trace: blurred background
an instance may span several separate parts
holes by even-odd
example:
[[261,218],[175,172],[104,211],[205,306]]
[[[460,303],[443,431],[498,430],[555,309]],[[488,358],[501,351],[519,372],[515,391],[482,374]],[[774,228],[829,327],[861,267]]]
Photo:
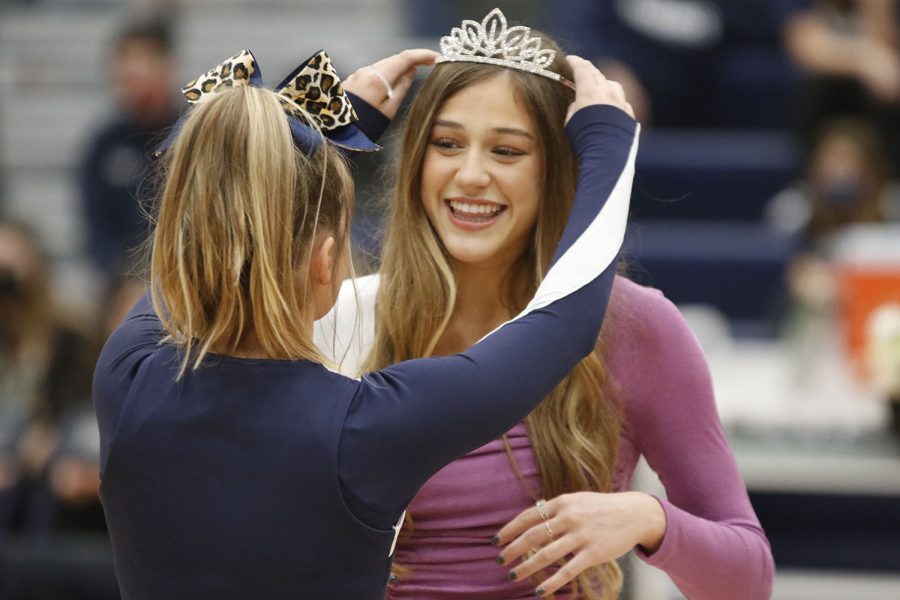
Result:
[[[479,18],[498,5],[510,20],[545,30],[624,85],[644,127],[625,253],[629,277],[661,289],[685,312],[708,355],[721,414],[756,510],[771,541],[778,569],[775,599],[900,599],[900,187],[900,8],[894,0],[181,0],[0,0],[0,599],[118,598],[97,492],[98,437],[90,402],[91,371],[100,346],[142,289],[141,265],[155,183],[149,151],[182,110],[177,87],[243,47],[254,50],[270,86],[318,48],[325,47],[343,75],[408,46],[431,47],[463,18]],[[354,237],[362,264],[377,256],[384,185],[395,145],[389,134],[384,154],[355,161],[360,183]],[[627,557],[627,599],[673,600],[681,597],[665,576]],[[660,483],[644,472],[638,485],[657,490]]]

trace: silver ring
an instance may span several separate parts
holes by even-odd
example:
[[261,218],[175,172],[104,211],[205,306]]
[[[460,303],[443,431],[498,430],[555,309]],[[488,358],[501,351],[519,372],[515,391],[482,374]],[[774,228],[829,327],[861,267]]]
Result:
[[555,537],[549,521],[550,517],[546,505],[546,501],[543,499],[541,499],[536,502],[536,507],[542,519],[547,530],[548,535],[551,540],[555,539]]
[[370,67],[375,73],[385,86],[387,91],[387,95],[388,99],[393,99],[395,94],[394,90],[387,80],[374,65],[370,65]]

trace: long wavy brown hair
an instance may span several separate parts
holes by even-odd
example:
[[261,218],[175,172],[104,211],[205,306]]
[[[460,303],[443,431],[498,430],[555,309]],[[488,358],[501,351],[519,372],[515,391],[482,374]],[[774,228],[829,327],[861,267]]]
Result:
[[[437,65],[413,101],[403,133],[382,258],[380,287],[377,300],[375,341],[365,369],[374,370],[405,359],[432,356],[453,315],[458,284],[446,249],[428,220],[421,197],[422,165],[434,122],[446,100],[467,87],[495,76],[504,76],[530,114],[542,146],[541,205],[531,244],[506,277],[504,303],[513,315],[526,306],[544,275],[566,224],[566,218],[574,198],[577,179],[577,163],[562,124],[574,92],[557,82],[521,71],[471,63]],[[620,405],[604,392],[607,376],[599,341],[594,353],[583,359],[526,420],[539,471],[544,496],[551,497],[578,490],[611,492],[622,418]],[[622,582],[621,571],[614,561],[581,575],[575,583],[577,597],[608,600],[618,596]],[[541,33],[531,32],[542,37],[543,47],[557,49],[557,57],[550,69],[572,80],[572,72],[557,45]]]
[[318,233],[334,234],[339,253],[345,252],[353,201],[353,183],[343,157],[326,142],[309,156],[295,147],[285,113],[275,93],[262,88],[248,87],[223,90],[193,109],[168,156],[164,171],[165,183],[152,245],[151,277],[154,306],[172,342],[184,349],[182,375],[189,365],[198,369],[208,351],[235,354],[245,336],[252,332],[269,358],[325,360],[314,344],[307,323],[312,323],[312,301],[307,289],[309,272],[302,272]]

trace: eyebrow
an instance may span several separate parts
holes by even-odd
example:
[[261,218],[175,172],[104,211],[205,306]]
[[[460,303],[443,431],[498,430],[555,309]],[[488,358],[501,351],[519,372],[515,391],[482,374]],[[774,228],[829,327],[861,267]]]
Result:
[[[496,133],[503,134],[518,135],[534,141],[535,137],[530,133],[522,129],[511,127],[496,127],[491,130]],[[464,126],[460,123],[452,121],[440,119],[436,119],[434,123],[435,126],[447,127],[457,129],[464,129]]]

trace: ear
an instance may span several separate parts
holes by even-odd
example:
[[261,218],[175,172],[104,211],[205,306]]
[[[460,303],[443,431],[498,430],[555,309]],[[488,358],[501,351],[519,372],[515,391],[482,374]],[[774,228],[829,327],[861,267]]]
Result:
[[336,258],[336,243],[333,236],[328,236],[319,238],[314,245],[310,259],[310,274],[313,282],[322,285],[331,285],[333,276]]

